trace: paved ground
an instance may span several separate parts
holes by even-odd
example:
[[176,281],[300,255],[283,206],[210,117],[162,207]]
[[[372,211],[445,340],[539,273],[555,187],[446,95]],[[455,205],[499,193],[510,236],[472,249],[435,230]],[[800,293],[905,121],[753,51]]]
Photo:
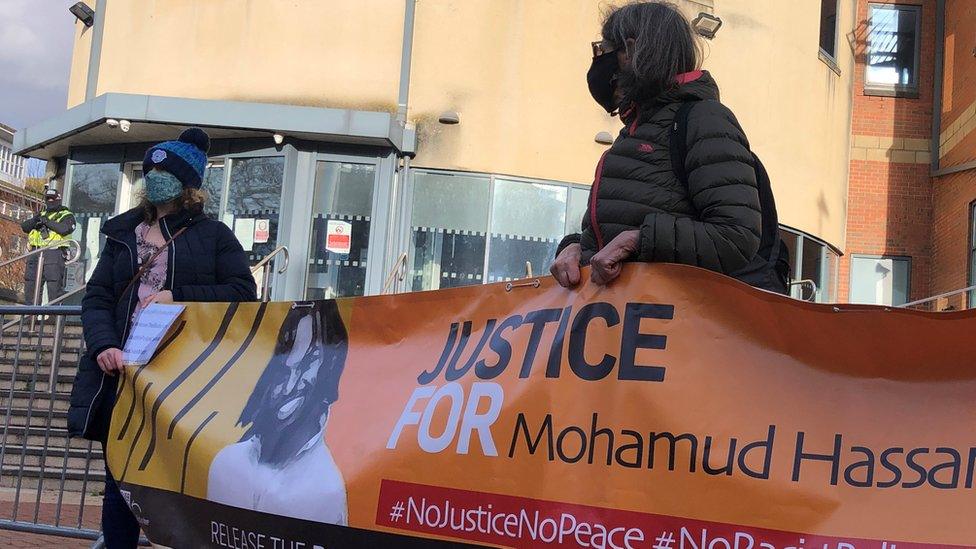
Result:
[[[4,530],[0,525],[0,548],[23,549],[78,549],[87,548],[93,545],[91,541],[34,534]],[[80,513],[82,518],[81,523],[84,528],[97,530],[99,525],[101,497],[97,496],[87,496],[83,511],[78,494],[66,494],[61,504],[60,514],[62,526],[77,527]],[[22,492],[15,511],[14,500],[15,492],[10,489],[0,489],[0,520],[15,520],[25,522],[33,522],[36,503],[36,492],[26,490]],[[58,510],[57,493],[42,493],[38,510],[37,522],[41,524],[53,525]]]

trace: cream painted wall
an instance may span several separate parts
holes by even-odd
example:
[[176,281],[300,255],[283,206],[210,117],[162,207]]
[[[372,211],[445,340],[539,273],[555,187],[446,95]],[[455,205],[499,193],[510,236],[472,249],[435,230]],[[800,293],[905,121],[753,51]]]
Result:
[[[618,132],[620,125],[590,99],[584,78],[590,62],[590,42],[598,38],[601,11],[610,3],[602,0],[422,0],[417,2],[409,114],[420,136],[416,166],[490,172],[584,183],[592,181],[594,165],[605,147],[593,141],[598,131]],[[107,0],[106,24],[96,93],[118,92],[396,111],[404,1],[378,0],[296,2],[292,0]],[[769,170],[776,190],[781,222],[812,233],[842,248],[844,244],[850,119],[850,91],[853,60],[844,35],[853,28],[853,0],[840,0],[838,62],[843,71],[839,77],[817,58],[820,0],[681,0],[688,12],[712,6],[725,23],[714,41],[706,42],[706,68],[712,71],[723,90],[723,101],[733,109]],[[83,101],[89,36],[77,37],[68,103]],[[443,126],[435,120],[446,109],[460,112],[461,125]]]
[[715,0],[715,13],[725,21],[714,41],[707,43],[706,68],[712,71],[722,90],[722,100],[733,109],[747,133],[752,147],[768,169],[774,188],[781,222],[815,235],[842,249],[845,244],[845,233],[854,59],[846,37],[854,28],[854,0],[839,0],[837,60],[841,73],[840,77],[818,58],[820,0]]
[[93,31],[81,23],[76,21],[74,28],[75,32],[74,45],[72,55],[67,98],[68,107],[76,106],[85,100],[90,51]]
[[396,0],[357,0],[353,2],[272,0],[107,0],[106,20],[96,93],[116,92],[209,99],[236,100],[386,111],[396,111],[404,3]]

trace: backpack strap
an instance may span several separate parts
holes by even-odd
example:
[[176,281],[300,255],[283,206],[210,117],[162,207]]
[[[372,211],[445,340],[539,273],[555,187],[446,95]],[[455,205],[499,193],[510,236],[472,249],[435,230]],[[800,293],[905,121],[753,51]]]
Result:
[[678,109],[671,125],[669,147],[670,159],[673,171],[681,183],[688,189],[688,175],[686,171],[685,162],[687,154],[687,139],[688,121],[692,108],[697,101],[689,101],[681,103]]

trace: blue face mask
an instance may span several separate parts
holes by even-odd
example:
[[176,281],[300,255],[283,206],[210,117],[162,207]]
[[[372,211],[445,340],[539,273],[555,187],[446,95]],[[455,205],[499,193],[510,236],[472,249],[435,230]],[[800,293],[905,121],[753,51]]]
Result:
[[168,172],[156,170],[154,170],[145,175],[146,198],[151,204],[158,205],[167,203],[180,196],[183,191],[183,186],[180,180]]

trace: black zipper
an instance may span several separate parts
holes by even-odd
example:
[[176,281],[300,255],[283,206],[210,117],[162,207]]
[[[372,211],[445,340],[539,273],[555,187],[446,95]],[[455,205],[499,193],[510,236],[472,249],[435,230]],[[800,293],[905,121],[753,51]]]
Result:
[[[129,300],[124,328],[121,341],[123,347],[130,325],[133,308],[132,297],[137,294],[137,287],[133,284],[133,288],[129,295]],[[103,372],[99,387],[88,406],[88,410],[83,430],[83,433],[88,431],[91,415],[92,408],[104,387],[104,383],[106,374]],[[106,234],[106,238],[124,245],[128,252],[130,257],[130,265],[134,265],[132,273],[138,272],[138,265],[136,264],[136,259],[131,247],[125,242],[119,239],[114,238]]]

